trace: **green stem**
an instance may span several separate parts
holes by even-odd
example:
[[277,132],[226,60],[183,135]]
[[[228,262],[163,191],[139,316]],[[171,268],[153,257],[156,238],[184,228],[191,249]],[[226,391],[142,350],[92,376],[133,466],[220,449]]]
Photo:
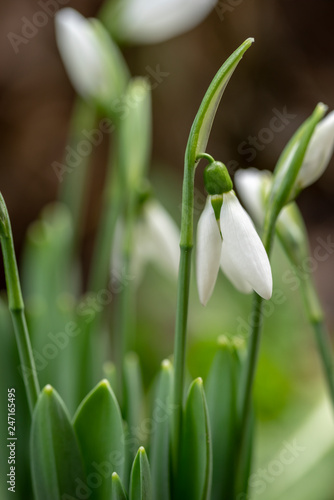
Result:
[[123,278],[122,287],[120,293],[120,306],[119,310],[120,316],[120,322],[116,339],[118,346],[118,358],[119,366],[117,372],[118,376],[119,394],[123,394],[123,379],[124,361],[126,353],[134,348],[135,332],[135,314],[134,287],[124,280],[131,279],[131,270],[134,241],[134,232],[137,209],[137,194],[135,189],[128,196],[128,206],[125,215],[125,228],[123,243],[123,256],[122,261],[123,265],[122,272]]
[[24,307],[14,247],[11,226],[7,210],[5,204],[0,194],[0,239],[4,261],[4,265],[8,296],[8,303],[13,323],[19,353],[20,363],[20,372],[24,380],[30,412],[32,415],[40,391],[36,368],[34,360],[24,311]]
[[114,234],[123,203],[123,197],[120,189],[118,175],[118,155],[113,140],[112,149],[110,156],[110,165],[108,171],[105,191],[103,194],[103,200],[101,212],[101,218],[96,237],[88,283],[88,291],[93,292],[97,292],[105,287],[109,276],[110,260],[113,242]]
[[181,247],[178,286],[178,292],[176,316],[175,342],[174,349],[174,386],[173,401],[174,405],[172,443],[174,471],[177,471],[182,420],[185,371],[185,362],[186,342],[188,307],[191,269],[191,257],[192,247]]
[[76,249],[81,229],[81,219],[84,202],[85,190],[87,186],[87,173],[91,157],[91,153],[80,152],[77,145],[82,141],[90,145],[89,139],[83,133],[84,131],[89,132],[93,130],[96,120],[96,110],[80,98],[77,98],[74,104],[74,108],[72,113],[65,158],[63,160],[66,170],[63,174],[60,183],[59,198],[69,209],[72,217],[74,234],[73,239],[74,248]]
[[195,166],[189,160],[189,156],[186,151],[182,199],[181,231],[180,246],[181,253],[180,258],[177,299],[174,350],[174,377],[173,398],[174,410],[172,418],[172,457],[174,474],[177,474],[182,426],[182,419],[185,378],[185,358],[187,326],[189,294],[191,269],[191,255],[193,244],[193,215],[194,193],[194,180]]
[[333,352],[329,336],[324,323],[323,317],[323,313],[315,286],[311,274],[303,274],[297,267],[295,271],[299,272],[300,277],[301,289],[303,297],[305,309],[308,319],[314,331],[316,341],[323,369],[324,374],[333,406],[334,408],[334,379]]
[[[250,336],[245,367],[242,374],[240,393],[240,418],[239,441],[237,464],[237,479],[236,481],[237,493],[245,492],[237,488],[244,488],[246,483],[244,473],[246,469],[247,455],[247,437],[250,423],[251,405],[251,400],[258,358],[261,337],[262,325],[262,310],[263,298],[254,292],[251,319],[251,323],[249,326]],[[270,256],[276,221],[276,215],[270,213],[266,220],[263,236],[263,243],[269,258]]]
[[[110,261],[114,235],[117,221],[120,213],[123,202],[118,183],[117,172],[117,158],[114,151],[110,156],[110,165],[108,171],[108,176],[102,204],[101,217],[96,239],[88,282],[88,295],[92,296],[96,304],[95,315],[91,321],[82,325],[81,340],[81,361],[79,367],[81,371],[79,379],[79,400],[81,400],[92,387],[94,385],[96,376],[94,366],[97,366],[96,357],[93,340],[95,333],[100,329],[102,318],[102,310],[103,306],[98,304],[98,293],[107,288],[108,281],[110,280]],[[83,297],[84,304],[86,297]]]
[[312,324],[321,360],[322,360],[323,369],[329,392],[330,396],[333,405],[334,407],[334,368],[333,363],[332,348],[329,337],[328,332],[327,332],[323,321],[313,321]]

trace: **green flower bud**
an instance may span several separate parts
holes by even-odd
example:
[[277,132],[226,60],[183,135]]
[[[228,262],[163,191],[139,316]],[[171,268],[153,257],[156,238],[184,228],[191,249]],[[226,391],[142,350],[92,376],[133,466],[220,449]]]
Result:
[[222,162],[214,161],[205,168],[204,173],[204,182],[206,190],[209,195],[220,195],[227,192],[231,191],[233,188],[233,184],[227,169],[225,165]]

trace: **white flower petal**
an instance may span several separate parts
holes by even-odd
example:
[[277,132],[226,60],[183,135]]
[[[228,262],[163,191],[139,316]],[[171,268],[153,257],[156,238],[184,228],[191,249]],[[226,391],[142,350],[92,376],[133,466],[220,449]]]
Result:
[[206,17],[216,4],[216,0],[122,0],[120,7],[121,8],[117,22],[118,35],[124,39],[136,43],[154,43],[161,42],[180,34],[194,27],[198,24]]
[[90,22],[75,10],[71,8],[60,9],[55,16],[56,39],[58,47],[68,74],[73,86],[79,94],[86,98],[96,95],[100,88],[105,85],[105,76],[101,56],[100,58],[101,49]]
[[219,269],[222,244],[220,233],[213,208],[212,208],[210,196],[208,196],[205,207],[199,219],[197,229],[196,260],[196,266],[197,284],[200,301],[205,306],[213,291],[216,281]]
[[[178,274],[180,252],[179,248],[180,234],[179,230],[175,222],[163,207],[156,201],[151,200],[144,205],[143,221],[145,228],[142,233],[138,235],[138,239],[141,241],[146,253],[148,260],[150,260],[167,275],[171,275],[176,278]],[[145,239],[145,244],[142,240]]]
[[297,176],[296,185],[301,188],[305,188],[315,182],[323,173],[327,167],[330,160],[333,154],[334,146],[334,110],[322,120],[317,125],[306,152],[302,166]]
[[271,269],[268,257],[261,240],[257,233],[253,224],[249,216],[243,208],[234,193],[231,191],[223,194],[223,203],[220,216],[220,224],[223,241],[224,251],[228,253],[230,259],[239,272],[239,276],[243,276],[245,281],[249,283],[255,291],[265,299],[270,299],[272,292],[272,278]]
[[265,184],[269,185],[271,173],[267,171],[261,171],[254,168],[249,168],[247,169],[239,169],[235,174],[234,181],[241,199],[246,208],[250,214],[255,223],[259,226],[263,225],[265,212],[264,201],[264,196]]
[[227,277],[235,287],[236,289],[242,293],[248,294],[252,292],[253,290],[252,286],[245,279],[244,275],[240,271],[239,267],[235,265],[234,261],[230,258],[230,254],[223,242],[222,248],[222,252],[221,257],[220,266],[222,270]]

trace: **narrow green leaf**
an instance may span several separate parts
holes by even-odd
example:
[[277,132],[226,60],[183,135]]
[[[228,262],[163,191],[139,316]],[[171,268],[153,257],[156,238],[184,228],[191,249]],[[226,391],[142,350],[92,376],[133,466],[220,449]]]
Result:
[[253,42],[254,38],[248,38],[224,63],[217,73],[209,87],[204,97],[192,126],[187,146],[186,156],[190,165],[195,165],[198,154],[205,153],[210,133],[217,109],[225,89],[232,75],[243,55]]
[[142,410],[143,392],[142,375],[138,355],[132,351],[126,354],[124,361],[123,373],[124,377],[124,405],[123,411],[124,417],[129,427],[129,431],[132,432],[139,426],[140,426],[143,414]]
[[81,456],[76,436],[65,407],[60,397],[49,384],[41,392],[34,410],[31,433],[31,466],[34,492],[36,500],[62,500],[66,498],[77,498],[78,488],[85,484],[85,478]]
[[115,471],[112,475],[112,487],[111,500],[127,500],[127,496],[126,495],[120,478],[116,472]]
[[130,486],[130,500],[153,500],[152,491],[151,476],[150,471],[150,467],[144,447],[140,447],[134,461],[133,466],[131,471]]
[[210,496],[212,471],[212,453],[211,434],[209,424],[209,419],[202,379],[198,378],[191,384],[187,398],[183,419],[182,432],[181,457],[177,474],[177,487],[176,496],[178,500],[190,499],[193,500],[208,500]]
[[237,414],[237,387],[240,368],[240,364],[236,354],[234,345],[224,337],[220,337],[218,349],[211,366],[207,381],[205,386],[212,439],[213,462],[212,487],[211,500],[220,500],[223,498],[233,498],[234,481],[235,455],[238,419]]
[[129,479],[132,464],[137,451],[140,445],[144,444],[142,440],[142,436],[138,434],[138,429],[140,429],[143,419],[143,392],[142,375],[138,356],[135,352],[130,352],[125,355],[123,370],[123,417],[127,424],[125,432],[126,436],[125,445],[126,443],[126,461],[124,478]]
[[152,474],[152,478],[153,498],[159,498],[159,500],[170,500],[170,422],[169,405],[171,404],[172,396],[173,370],[169,360],[164,360],[162,364],[152,412],[154,425],[154,430],[151,436],[150,459]]
[[125,459],[124,454],[124,440],[123,425],[119,406],[107,380],[103,380],[88,394],[79,407],[74,417],[74,427],[82,454],[84,458],[84,462],[87,478],[87,483],[91,490],[90,497],[91,500],[102,500],[109,499],[111,494],[111,477],[113,472],[117,472],[122,478]]
[[103,365],[103,371],[105,378],[109,381],[111,388],[115,395],[117,400],[117,378],[116,367],[114,363],[110,361],[106,361]]

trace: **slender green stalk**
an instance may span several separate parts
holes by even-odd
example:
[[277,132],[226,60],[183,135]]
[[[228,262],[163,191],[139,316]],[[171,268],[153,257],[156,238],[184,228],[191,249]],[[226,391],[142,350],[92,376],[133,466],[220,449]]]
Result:
[[33,412],[40,391],[34,359],[24,312],[24,307],[14,247],[11,227],[6,205],[0,193],[0,239],[4,261],[4,265],[8,296],[8,302],[10,311],[12,318],[20,360],[20,372],[24,381],[27,395],[30,412]]
[[186,337],[188,310],[189,292],[191,268],[191,257],[192,247],[181,247],[181,251],[179,272],[178,291],[176,318],[175,341],[174,348],[174,385],[173,400],[174,406],[172,436],[172,444],[174,467],[175,472],[177,468],[180,437],[182,421],[183,402],[184,392],[185,364]]
[[189,161],[186,153],[182,201],[181,229],[180,250],[181,250],[178,283],[174,352],[174,379],[173,398],[174,410],[172,422],[172,452],[174,475],[178,469],[179,448],[182,420],[184,389],[186,340],[189,295],[191,268],[191,255],[193,244],[193,214],[194,192],[194,176],[195,168]]
[[126,353],[134,348],[135,330],[135,291],[133,286],[124,280],[132,279],[131,270],[134,241],[134,232],[137,209],[137,193],[134,191],[128,194],[129,201],[125,216],[125,229],[123,242],[122,261],[122,268],[123,280],[120,295],[120,306],[119,310],[120,316],[118,334],[115,340],[118,342],[118,353],[117,360],[119,364],[117,372],[118,376],[119,393],[123,395],[123,379],[124,361]]
[[[237,455],[237,475],[236,483],[237,493],[246,493],[238,488],[245,488],[246,481],[244,475],[245,470],[248,470],[247,463],[249,457],[247,457],[247,437],[250,431],[251,399],[258,358],[261,337],[262,325],[262,310],[263,298],[254,292],[250,329],[250,336],[245,368],[242,373],[240,392],[240,403],[239,407],[240,413],[239,445]],[[264,246],[269,258],[271,252],[272,242],[275,229],[276,218],[274,215],[268,217],[264,228],[263,241]]]
[[315,286],[311,275],[309,274],[300,276],[301,289],[308,319],[313,329],[323,369],[324,376],[327,384],[330,397],[334,408],[334,376],[333,351],[328,333],[324,322],[322,309],[320,304]]
[[88,283],[88,290],[91,292],[97,292],[105,287],[109,277],[108,272],[110,265],[111,252],[116,224],[120,214],[124,197],[121,191],[118,176],[118,161],[117,144],[118,134],[116,140],[111,144],[110,163],[107,176],[106,187],[103,195],[103,199],[101,211],[101,218],[96,237]]
[[[304,305],[307,317],[313,329],[322,365],[323,370],[331,400],[334,408],[334,376],[333,351],[329,336],[324,321],[324,316],[313,280],[312,275],[307,273],[306,275],[298,267],[294,266],[300,278],[302,297],[303,295]],[[305,256],[305,259],[308,255],[308,252]]]
[[[93,129],[96,121],[96,111],[94,107],[89,105],[82,98],[77,98],[74,104],[68,137],[68,143],[63,163],[64,172],[59,177],[60,183],[59,198],[69,209],[72,217],[74,230],[73,243],[76,248],[80,234],[85,193],[87,185],[87,174],[89,165],[91,158],[91,152],[89,152],[89,147],[94,147],[82,132],[90,133]],[[78,147],[81,142],[88,144],[88,150],[82,150]]]
[[[95,361],[96,355],[92,339],[101,326],[102,313],[103,305],[98,304],[98,296],[99,292],[105,290],[110,279],[109,273],[111,252],[116,225],[121,209],[123,202],[117,179],[117,158],[115,152],[115,148],[111,154],[110,167],[102,205],[101,218],[96,239],[88,282],[88,294],[94,296],[95,303],[97,303],[94,317],[88,323],[84,322],[82,326],[81,339],[81,352],[79,369],[81,370],[79,381],[79,396],[80,401],[92,387],[96,381],[95,371],[94,366],[98,366]],[[80,319],[84,321],[86,319],[81,317]]]
[[322,362],[324,374],[326,379],[332,403],[334,406],[334,371],[332,351],[332,347],[330,341],[329,336],[323,321],[313,321],[312,324],[319,352]]

